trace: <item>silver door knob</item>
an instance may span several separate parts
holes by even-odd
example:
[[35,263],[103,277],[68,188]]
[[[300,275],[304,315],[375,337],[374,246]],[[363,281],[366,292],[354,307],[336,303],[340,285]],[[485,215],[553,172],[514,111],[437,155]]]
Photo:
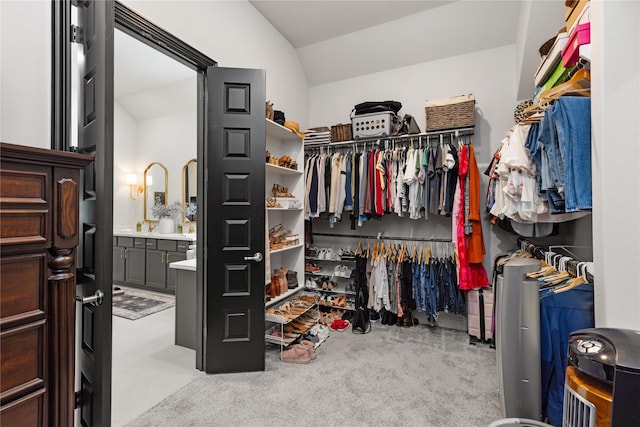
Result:
[[246,261],[251,261],[260,262],[263,260],[263,256],[262,253],[258,252],[257,252],[252,256],[245,256],[244,259]]
[[104,294],[100,289],[96,290],[96,291],[94,295],[92,295],[85,297],[76,296],[76,300],[82,302],[83,305],[89,305],[98,306],[102,304],[104,298]]

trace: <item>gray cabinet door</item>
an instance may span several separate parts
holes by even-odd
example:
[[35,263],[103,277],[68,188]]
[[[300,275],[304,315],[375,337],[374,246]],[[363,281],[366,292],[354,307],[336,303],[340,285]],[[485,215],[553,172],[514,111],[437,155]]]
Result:
[[114,246],[113,249],[113,282],[125,282],[125,269],[124,248],[118,246]]
[[167,271],[167,289],[175,290],[177,281],[177,270],[169,268],[170,263],[186,260],[186,252],[167,252],[167,261],[166,265]]
[[126,248],[126,257],[125,280],[128,283],[139,285],[145,285],[145,271],[144,267],[145,261],[145,250],[137,248]]
[[165,261],[166,257],[166,251],[154,249],[147,249],[146,254],[146,285],[150,287],[166,289],[166,265]]

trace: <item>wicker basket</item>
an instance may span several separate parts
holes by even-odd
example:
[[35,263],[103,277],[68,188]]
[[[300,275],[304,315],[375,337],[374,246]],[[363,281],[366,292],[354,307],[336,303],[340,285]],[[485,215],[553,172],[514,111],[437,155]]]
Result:
[[461,128],[464,127],[473,127],[475,124],[475,98],[473,94],[469,94],[450,98],[428,101],[425,104],[425,108],[426,124],[425,128],[427,132],[432,131]]
[[352,134],[352,127],[351,123],[347,124],[342,124],[340,123],[335,125],[331,126],[331,142],[335,142],[350,141],[353,139]]

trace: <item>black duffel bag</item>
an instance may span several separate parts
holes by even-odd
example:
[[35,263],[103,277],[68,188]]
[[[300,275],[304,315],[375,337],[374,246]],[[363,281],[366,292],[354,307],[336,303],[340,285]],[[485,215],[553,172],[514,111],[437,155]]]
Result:
[[402,103],[395,101],[375,101],[371,102],[365,102],[355,105],[353,111],[352,115],[358,115],[374,113],[391,111],[397,114],[402,107]]

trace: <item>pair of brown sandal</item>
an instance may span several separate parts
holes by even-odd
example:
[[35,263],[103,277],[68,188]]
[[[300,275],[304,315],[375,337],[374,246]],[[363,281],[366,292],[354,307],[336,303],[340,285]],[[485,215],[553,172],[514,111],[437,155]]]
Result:
[[293,198],[294,196],[288,191],[288,187],[285,187],[278,184],[274,183],[272,187],[272,192],[274,195],[274,197],[286,197]]
[[298,169],[297,164],[297,162],[287,155],[284,155],[278,159],[278,164],[279,166],[291,169],[296,170]]
[[267,208],[282,208],[282,205],[280,205],[275,198],[276,197],[269,197],[267,198],[266,199],[266,204]]

